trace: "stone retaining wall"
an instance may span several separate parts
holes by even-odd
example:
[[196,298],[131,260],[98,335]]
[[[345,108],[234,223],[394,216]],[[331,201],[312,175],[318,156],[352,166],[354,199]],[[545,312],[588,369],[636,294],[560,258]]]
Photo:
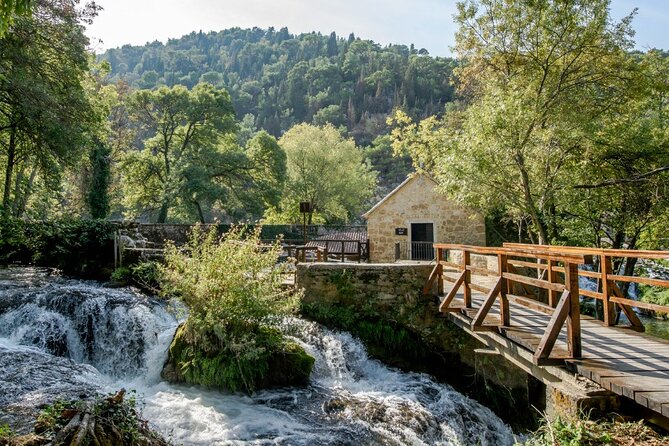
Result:
[[414,301],[419,298],[430,302],[432,298],[422,298],[419,293],[433,269],[433,265],[425,264],[362,264],[358,265],[334,263],[303,263],[297,265],[296,283],[306,290],[304,301],[321,301],[338,302],[344,300],[358,303],[368,301],[373,301],[384,307],[392,307],[401,302]]

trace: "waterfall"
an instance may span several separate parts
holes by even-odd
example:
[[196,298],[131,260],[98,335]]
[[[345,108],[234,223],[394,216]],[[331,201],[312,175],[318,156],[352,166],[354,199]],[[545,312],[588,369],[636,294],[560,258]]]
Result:
[[162,304],[130,288],[112,289],[97,283],[49,277],[41,270],[21,268],[0,272],[0,422],[19,423],[16,412],[54,399],[114,391],[121,387],[137,390],[144,415],[154,427],[177,444],[196,445],[228,444],[355,445],[470,445],[513,445],[513,434],[507,426],[488,409],[425,374],[399,372],[369,358],[363,344],[347,333],[333,331],[317,324],[296,318],[284,319],[280,328],[317,360],[308,387],[263,390],[252,395],[227,394],[194,386],[176,386],[160,381],[159,376],[170,340],[179,321]]

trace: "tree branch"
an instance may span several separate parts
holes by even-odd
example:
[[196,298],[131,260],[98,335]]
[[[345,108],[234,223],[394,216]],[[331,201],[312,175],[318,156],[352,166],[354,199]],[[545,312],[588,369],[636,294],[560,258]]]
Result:
[[632,176],[628,178],[611,179],[600,183],[594,184],[585,184],[573,186],[574,189],[588,189],[601,188],[615,185],[624,184],[634,183],[646,181],[650,177],[669,170],[669,164],[652,170],[642,174]]

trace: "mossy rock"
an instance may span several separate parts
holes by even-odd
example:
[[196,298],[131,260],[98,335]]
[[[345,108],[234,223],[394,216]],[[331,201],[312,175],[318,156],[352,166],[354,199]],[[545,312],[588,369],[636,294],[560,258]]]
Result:
[[183,324],[177,330],[169,350],[168,359],[162,371],[162,377],[169,382],[195,384],[227,391],[242,391],[251,392],[262,388],[296,386],[303,386],[307,384],[314,364],[314,358],[309,355],[296,343],[282,340],[264,355],[252,361],[239,361],[224,347],[215,352],[205,352],[191,342],[187,332],[187,324]]
[[269,370],[265,377],[264,382],[261,383],[261,387],[302,386],[307,385],[315,360],[301,346],[294,342],[285,342],[281,351],[275,352],[269,357]]

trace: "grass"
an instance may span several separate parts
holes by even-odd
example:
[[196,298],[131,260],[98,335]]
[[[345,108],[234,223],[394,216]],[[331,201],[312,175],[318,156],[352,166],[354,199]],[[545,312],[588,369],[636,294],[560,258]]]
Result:
[[642,421],[634,422],[615,420],[605,420],[565,419],[558,417],[549,422],[545,417],[538,430],[533,433],[523,442],[516,445],[531,446],[598,446],[602,445],[621,446],[669,446],[669,437],[661,435]]

